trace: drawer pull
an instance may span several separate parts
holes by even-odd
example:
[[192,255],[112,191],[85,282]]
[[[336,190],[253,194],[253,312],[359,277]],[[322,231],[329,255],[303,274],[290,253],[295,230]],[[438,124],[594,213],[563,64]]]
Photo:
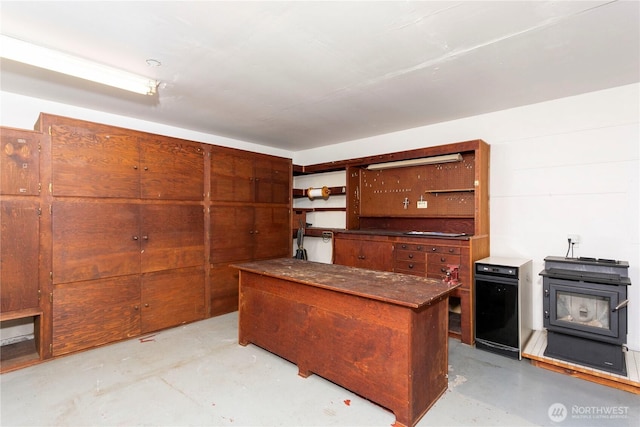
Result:
[[411,270],[414,266],[414,264],[409,264],[408,266]]
[[403,244],[401,245],[402,249],[406,249],[407,247],[407,245],[405,244]]
[[414,256],[411,252],[408,256],[408,258],[413,259]]
[[437,251],[437,247],[432,247],[432,251],[435,252]]
[[442,262],[446,262],[446,258],[442,257],[441,257],[440,261]]
[[449,253],[453,253],[454,251],[453,247],[452,249],[451,247],[449,250]]

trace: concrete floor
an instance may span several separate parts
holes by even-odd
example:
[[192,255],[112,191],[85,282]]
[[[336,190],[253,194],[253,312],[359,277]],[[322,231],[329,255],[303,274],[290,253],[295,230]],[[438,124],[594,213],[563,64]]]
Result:
[[[1,409],[0,424],[4,426],[127,426],[139,425],[170,426],[389,426],[396,420],[392,413],[338,386],[315,375],[305,379],[298,376],[296,366],[253,345],[242,347],[237,344],[237,312],[160,332],[144,340],[134,339],[62,358],[0,376]],[[533,367],[526,360],[515,361],[450,340],[450,368],[449,389],[420,421],[417,426],[471,425],[484,426],[636,426],[640,415],[640,399],[637,395]],[[560,404],[564,405],[566,418],[562,421],[549,415]]]

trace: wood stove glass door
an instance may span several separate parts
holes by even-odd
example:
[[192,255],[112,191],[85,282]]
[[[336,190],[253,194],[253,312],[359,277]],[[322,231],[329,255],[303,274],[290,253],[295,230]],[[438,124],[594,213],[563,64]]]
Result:
[[618,316],[612,314],[612,309],[618,305],[619,295],[617,291],[610,291],[602,289],[595,289],[596,286],[586,283],[557,280],[550,283],[549,322],[552,330],[559,331],[559,328],[567,328],[573,331],[582,332],[578,335],[591,334],[616,338],[618,335]]

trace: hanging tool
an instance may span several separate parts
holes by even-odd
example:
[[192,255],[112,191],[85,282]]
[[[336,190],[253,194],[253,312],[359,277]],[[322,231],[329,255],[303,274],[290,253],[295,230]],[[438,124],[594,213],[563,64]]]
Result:
[[299,227],[297,231],[297,248],[295,256],[296,260],[297,259],[307,260],[307,253],[303,246],[304,234],[304,230],[303,225],[301,220],[299,220]]

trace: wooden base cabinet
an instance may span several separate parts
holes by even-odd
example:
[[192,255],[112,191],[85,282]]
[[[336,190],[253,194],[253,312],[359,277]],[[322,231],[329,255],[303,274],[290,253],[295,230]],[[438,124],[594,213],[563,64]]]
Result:
[[455,307],[453,315],[455,321],[450,323],[449,335],[460,339],[463,343],[470,344],[474,343],[473,306],[473,262],[489,255],[489,236],[475,236],[467,238],[443,239],[408,237],[400,233],[377,231],[353,231],[334,232],[334,264],[407,274],[435,279],[443,282],[448,279],[447,273],[454,267],[458,268],[458,279],[461,286],[452,291],[449,299]]

